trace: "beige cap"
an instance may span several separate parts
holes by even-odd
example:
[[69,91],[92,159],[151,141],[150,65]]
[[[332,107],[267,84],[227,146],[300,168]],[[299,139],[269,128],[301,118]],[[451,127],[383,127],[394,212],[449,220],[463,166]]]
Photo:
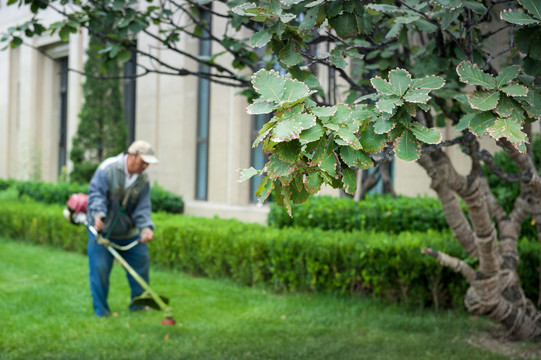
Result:
[[137,140],[132,143],[128,149],[128,153],[139,155],[143,161],[149,164],[155,164],[159,162],[157,158],[155,157],[154,152],[151,146],[148,142],[141,140]]

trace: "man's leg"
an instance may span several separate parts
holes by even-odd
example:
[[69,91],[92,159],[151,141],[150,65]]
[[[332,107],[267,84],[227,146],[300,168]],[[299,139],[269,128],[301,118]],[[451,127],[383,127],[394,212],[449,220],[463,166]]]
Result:
[[99,316],[106,316],[110,315],[110,310],[107,303],[107,299],[109,287],[109,278],[113,263],[113,257],[106,248],[105,246],[98,244],[93,234],[89,233],[89,238],[87,250],[89,265],[89,276],[94,312]]
[[[147,244],[142,244],[140,243],[128,251],[123,251],[121,255],[135,271],[138,274],[144,279],[147,284],[149,283],[149,253]],[[126,271],[131,291],[131,300],[140,295],[144,292],[144,288]],[[135,306],[130,304],[129,309],[132,311],[139,310],[143,308],[142,306]]]

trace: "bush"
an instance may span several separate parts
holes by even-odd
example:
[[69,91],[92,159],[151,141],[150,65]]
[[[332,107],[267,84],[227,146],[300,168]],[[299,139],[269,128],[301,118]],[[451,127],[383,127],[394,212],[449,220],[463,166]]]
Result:
[[[4,190],[11,186],[15,187],[20,198],[30,198],[36,201],[48,204],[54,204],[65,205],[71,194],[76,193],[87,193],[88,189],[88,184],[66,183],[53,184],[49,183],[24,181],[6,180],[0,180],[0,191]],[[176,214],[184,213],[184,203],[182,197],[165,190],[156,183],[151,188],[150,193],[153,211],[158,212],[164,212]]]
[[[156,224],[155,239],[151,244],[150,250],[153,264],[186,272],[195,275],[216,278],[231,278],[244,285],[263,285],[278,291],[297,292],[320,292],[369,295],[426,306],[461,306],[467,285],[462,277],[420,253],[422,247],[431,247],[461,258],[466,256],[449,232],[438,232],[389,234],[363,231],[344,232],[300,229],[296,228],[278,229],[231,220],[207,219],[157,213],[152,216]],[[62,217],[62,206],[41,204],[33,201],[18,201],[0,200],[0,235],[84,253],[86,248],[86,232],[84,228],[72,225]]]
[[319,228],[323,230],[341,230],[345,231],[364,230],[371,230],[395,233],[406,231],[448,230],[449,228],[442,211],[441,204],[438,199],[425,197],[411,197],[401,196],[394,198],[389,195],[370,195],[358,203],[351,198],[338,198],[327,196],[317,196],[310,199],[305,204],[292,206],[292,218],[288,215],[286,209],[271,203],[268,218],[268,225],[280,228],[288,226],[307,228]]
[[182,197],[165,190],[156,183],[151,187],[150,195],[153,211],[161,211],[174,214],[182,214],[184,211],[184,203]]

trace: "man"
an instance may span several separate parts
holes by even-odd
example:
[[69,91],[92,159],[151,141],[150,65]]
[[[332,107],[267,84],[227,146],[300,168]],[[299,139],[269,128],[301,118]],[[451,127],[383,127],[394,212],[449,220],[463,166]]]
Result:
[[[119,251],[121,255],[140,276],[148,283],[149,279],[149,256],[147,243],[153,239],[154,224],[151,219],[150,185],[148,175],[144,172],[148,165],[158,163],[152,148],[148,142],[139,140],[131,144],[127,152],[107,159],[101,163],[89,183],[87,221],[99,232],[111,242],[121,246],[127,245],[136,240],[141,240],[135,247],[124,251]],[[111,312],[107,303],[107,299],[109,288],[109,278],[114,258],[105,247],[97,242],[95,237],[89,230],[88,253],[90,286],[95,314],[99,316],[109,316]],[[130,274],[126,272],[131,292],[131,300],[140,295],[145,291]],[[142,307],[130,304],[130,311],[138,310]]]

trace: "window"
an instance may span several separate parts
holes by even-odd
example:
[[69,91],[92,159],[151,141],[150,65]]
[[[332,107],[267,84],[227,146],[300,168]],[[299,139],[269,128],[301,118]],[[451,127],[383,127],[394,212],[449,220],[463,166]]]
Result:
[[[210,107],[210,80],[199,77],[198,82],[197,119],[196,164],[196,186],[195,197],[199,200],[207,200],[208,176],[209,131]],[[205,58],[211,56],[211,41],[205,28],[199,42],[199,56]],[[201,21],[207,24],[209,31],[211,24],[211,15],[210,11],[201,11]],[[200,73],[208,73],[210,70],[209,66],[200,63],[199,68]]]
[[[260,142],[257,147],[251,149],[251,164],[254,168],[259,170],[263,168],[267,159],[267,155],[263,151],[263,142]],[[264,114],[252,116],[253,121],[251,142],[252,144],[259,135],[259,130],[262,128],[264,124],[270,120],[271,116],[272,115]],[[255,193],[262,180],[260,176],[253,176],[250,180],[250,200],[253,202],[258,202],[258,198],[255,196]]]
[[67,105],[68,83],[68,57],[62,57],[57,60],[60,66],[60,82],[59,105],[60,110],[59,133],[59,149],[58,170],[58,174],[60,175],[64,166],[66,166],[67,156]]

